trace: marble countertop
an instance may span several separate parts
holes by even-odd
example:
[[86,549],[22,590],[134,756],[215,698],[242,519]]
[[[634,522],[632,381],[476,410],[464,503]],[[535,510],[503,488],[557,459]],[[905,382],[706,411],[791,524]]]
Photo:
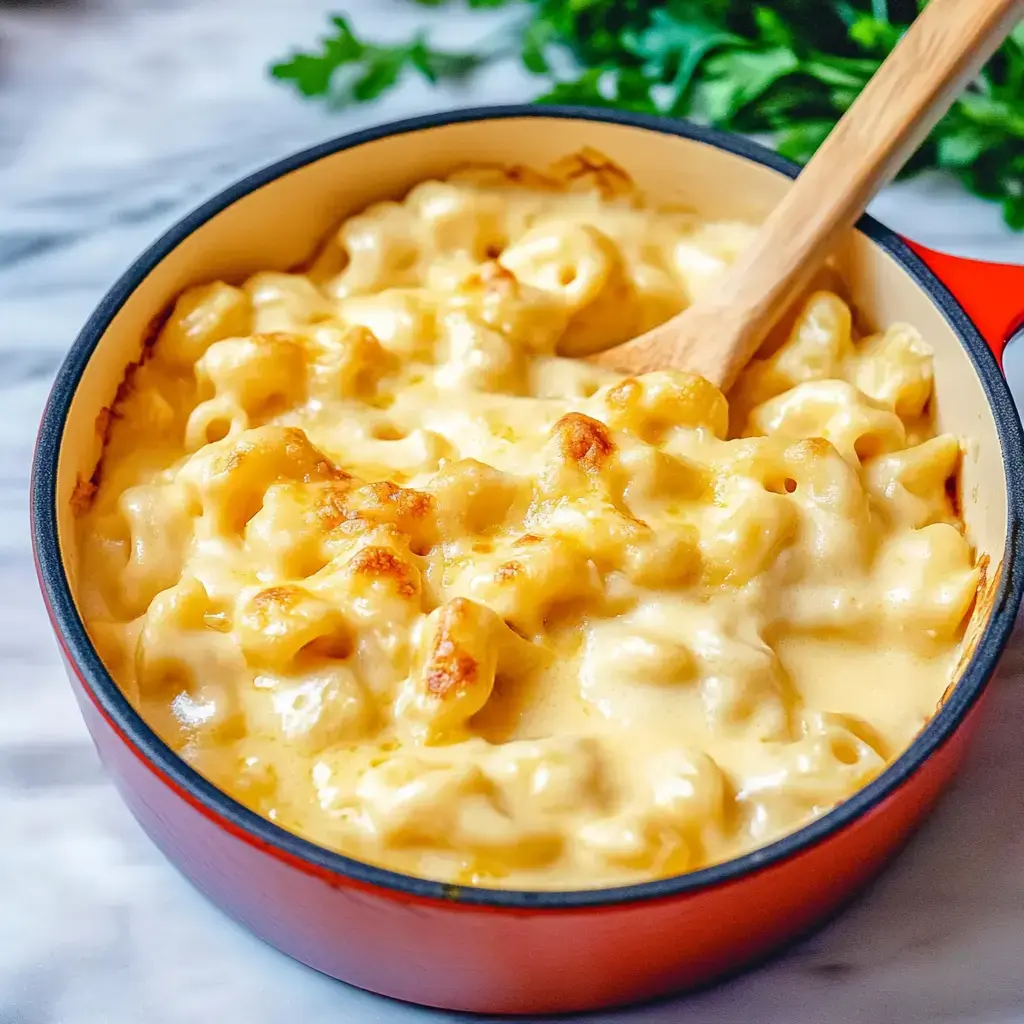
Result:
[[[525,99],[532,88],[524,71],[505,65],[477,78],[471,90],[431,92],[411,83],[375,107],[332,115],[267,82],[266,61],[317,35],[332,4],[322,0],[82,0],[0,4],[0,451],[0,885],[0,1024],[178,1024],[225,1019],[252,1024],[455,1020],[360,993],[319,976],[260,943],[209,906],[156,852],[124,809],[98,763],[65,681],[35,584],[26,529],[28,469],[35,429],[52,375],[85,317],[113,280],[146,244],[198,201],[255,166],[354,127],[440,107]],[[1024,636],[1012,642],[965,772],[897,865],[840,919],[781,958],[742,978],[695,997],[591,1019],[624,1024],[678,1021],[777,1024],[916,1022],[1024,1023]],[[933,178],[898,186],[881,197],[874,211],[892,226],[934,247],[979,257],[1024,263],[1024,237],[1004,230],[995,209],[964,196],[952,183]],[[426,22],[444,40],[462,42],[489,30],[488,19],[455,7],[441,15],[398,0],[349,0],[347,10],[368,35],[393,39]]]

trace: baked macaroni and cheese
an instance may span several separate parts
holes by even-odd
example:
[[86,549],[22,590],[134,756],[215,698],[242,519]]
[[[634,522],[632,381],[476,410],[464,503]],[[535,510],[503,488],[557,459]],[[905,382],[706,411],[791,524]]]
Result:
[[910,325],[862,335],[836,293],[814,292],[725,397],[704,379],[671,370],[625,379],[577,357],[645,331],[703,294],[751,236],[752,227],[646,208],[617,168],[583,155],[541,174],[478,168],[418,185],[400,202],[383,202],[348,220],[303,273],[260,272],[240,283],[209,282],[186,290],[126,381],[106,422],[106,448],[94,482],[79,488],[79,603],[95,646],[124,692],[165,741],[218,786],[265,817],[321,845],[394,870],[458,884],[547,889],[599,887],[685,872],[747,852],[820,816],[876,776],[918,734],[949,686],[980,575],[955,504],[960,441],[931,429],[932,352]]

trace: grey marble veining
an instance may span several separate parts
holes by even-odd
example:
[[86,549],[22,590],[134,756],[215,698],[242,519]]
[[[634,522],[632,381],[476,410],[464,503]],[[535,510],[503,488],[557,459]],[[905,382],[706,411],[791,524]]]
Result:
[[[266,82],[266,62],[318,33],[332,4],[324,0],[78,0],[0,5],[0,560],[0,1024],[176,1024],[229,1019],[253,1024],[456,1020],[355,992],[293,963],[241,930],[208,904],[158,855],[120,803],[98,763],[65,682],[37,591],[27,539],[27,479],[35,428],[52,375],[82,322],[111,282],[148,243],[198,201],[246,171],[295,149],[365,124],[439,107],[527,98],[529,77],[512,65],[478,76],[471,91],[430,92],[409,83],[379,107],[333,116]],[[784,1024],[915,1022],[1024,1023],[1024,637],[1015,639],[1006,658],[966,771],[895,867],[837,922],[761,969],[696,997],[591,1018],[618,1024],[693,1022]],[[1024,238],[1004,230],[995,211],[935,177],[891,189],[874,206],[886,222],[929,245],[979,257],[1024,262]],[[487,32],[504,15],[474,16],[455,6],[439,15],[398,0],[341,4],[371,36],[395,39],[422,23],[448,42],[462,44]]]

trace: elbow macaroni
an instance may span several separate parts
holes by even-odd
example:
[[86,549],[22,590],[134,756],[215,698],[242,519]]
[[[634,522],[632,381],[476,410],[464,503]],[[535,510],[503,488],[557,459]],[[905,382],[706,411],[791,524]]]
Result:
[[571,889],[646,880],[726,860],[800,827],[873,779],[919,732],[946,690],[980,576],[953,499],[961,444],[930,431],[931,350],[909,325],[858,338],[846,303],[825,291],[807,297],[783,344],[749,364],[728,401],[707,380],[671,370],[626,379],[574,358],[646,330],[705,292],[750,237],[750,227],[644,208],[619,170],[591,155],[563,162],[553,179],[522,170],[467,170],[351,217],[304,274],[259,273],[238,287],[218,282],[185,291],[117,403],[92,504],[79,515],[80,603],[93,638],[122,689],[169,744],[232,796],[308,839],[396,870],[462,884]]

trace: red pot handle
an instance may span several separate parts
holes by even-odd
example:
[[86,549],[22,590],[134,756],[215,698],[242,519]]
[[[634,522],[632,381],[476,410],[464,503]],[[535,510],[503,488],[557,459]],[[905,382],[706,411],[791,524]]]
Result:
[[1005,346],[1018,330],[1024,326],[1024,267],[973,260],[934,251],[907,239],[907,243],[947,287],[984,337],[1001,367]]

